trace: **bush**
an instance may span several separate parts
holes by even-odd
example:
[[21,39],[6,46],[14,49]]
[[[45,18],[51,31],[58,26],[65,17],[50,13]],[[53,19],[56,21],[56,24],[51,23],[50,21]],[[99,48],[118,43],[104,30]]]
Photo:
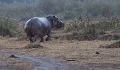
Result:
[[84,22],[82,23],[77,22],[79,21],[73,21],[72,23],[68,24],[66,24],[65,28],[65,32],[74,31],[79,31],[85,28],[85,26]]
[[73,19],[75,17],[75,13],[73,12],[65,12],[64,15],[64,19]]
[[85,40],[95,40],[96,39],[98,35],[97,36],[98,32],[97,34],[97,29],[95,28],[95,24],[90,24],[92,25],[87,25],[87,26],[83,31],[84,36],[83,36]]
[[83,22],[79,23],[78,21],[74,21],[71,23],[66,25],[65,30],[65,32],[74,32],[69,36],[69,39],[71,35],[72,40],[73,39],[82,40],[93,40],[97,39],[99,35],[103,35],[107,33],[105,32],[112,29],[115,29],[120,26],[119,21],[118,21],[115,23],[111,23],[110,21],[106,20],[102,21],[97,22],[99,23],[91,24],[85,23]]
[[8,36],[13,37],[11,36],[16,36],[17,32],[16,25],[14,21],[8,18],[2,18],[0,21],[0,35],[3,36]]

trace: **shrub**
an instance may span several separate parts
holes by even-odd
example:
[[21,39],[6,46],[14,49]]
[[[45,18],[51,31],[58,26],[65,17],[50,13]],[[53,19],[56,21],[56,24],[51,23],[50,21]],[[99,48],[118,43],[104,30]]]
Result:
[[[85,22],[80,23],[76,21],[72,22],[74,23],[68,24],[66,25],[65,30],[67,32],[71,32],[69,31],[74,32],[69,36],[69,39],[71,35],[72,40],[73,39],[82,40],[93,40],[97,39],[99,35],[103,35],[107,33],[105,32],[116,27],[119,27],[119,24],[117,24],[117,25],[112,23],[108,21],[99,21],[99,22],[95,24],[91,24],[83,23]],[[118,21],[117,23],[119,23]]]
[[83,36],[85,40],[92,40],[96,39],[98,35],[97,34],[97,29],[95,28],[95,24],[89,24],[91,25],[88,24],[86,28],[83,30],[83,35],[85,36]]
[[7,35],[11,37],[12,36],[16,36],[17,32],[16,25],[14,21],[8,18],[2,18],[0,21],[0,35],[4,36],[8,36]]
[[66,12],[64,14],[64,19],[73,19],[75,17],[75,13],[70,11]]
[[66,32],[73,31],[79,31],[85,28],[85,26],[84,22],[82,23],[77,22],[79,21],[73,21],[72,23],[68,24],[66,24],[65,29]]

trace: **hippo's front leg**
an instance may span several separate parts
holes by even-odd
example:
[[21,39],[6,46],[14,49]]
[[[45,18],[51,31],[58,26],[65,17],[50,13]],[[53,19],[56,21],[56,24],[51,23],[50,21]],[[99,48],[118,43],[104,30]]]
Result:
[[46,41],[50,40],[51,36],[51,34],[46,35],[48,36],[46,39]]

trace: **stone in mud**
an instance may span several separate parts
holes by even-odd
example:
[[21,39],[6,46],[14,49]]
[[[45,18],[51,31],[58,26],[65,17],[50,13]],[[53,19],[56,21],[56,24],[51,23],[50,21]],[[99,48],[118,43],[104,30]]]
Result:
[[96,54],[101,54],[98,52],[96,52]]
[[18,58],[18,57],[12,54],[13,55],[8,56],[11,58]]

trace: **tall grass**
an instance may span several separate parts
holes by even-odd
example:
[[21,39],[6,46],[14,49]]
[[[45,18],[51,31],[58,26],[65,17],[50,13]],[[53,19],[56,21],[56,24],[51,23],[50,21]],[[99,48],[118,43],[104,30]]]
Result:
[[77,18],[82,17],[82,19],[86,19],[89,15],[90,18],[110,18],[116,16],[116,17],[120,17],[119,14],[120,16],[120,1],[114,0],[109,0],[111,1],[107,0],[108,1],[100,0],[91,0],[93,1],[89,0],[82,1],[78,0],[40,0],[37,2],[35,2],[31,4],[21,3],[16,4],[18,5],[1,4],[0,7],[0,15],[5,17],[17,18],[21,19],[24,18],[28,18],[36,16],[44,16],[50,14],[58,14],[62,13],[61,14],[64,19],[73,19]]
[[79,23],[80,22],[74,21],[73,23],[69,24],[68,23],[65,27],[65,32],[73,32],[72,36],[74,39],[81,40],[93,40],[97,39],[99,35],[103,35],[106,34],[106,31],[118,29],[120,29],[120,21],[119,20],[115,18],[114,20],[116,21],[103,20],[102,22],[102,20],[97,22],[98,23],[91,24],[93,23],[89,23],[85,22],[87,23],[83,22]]

